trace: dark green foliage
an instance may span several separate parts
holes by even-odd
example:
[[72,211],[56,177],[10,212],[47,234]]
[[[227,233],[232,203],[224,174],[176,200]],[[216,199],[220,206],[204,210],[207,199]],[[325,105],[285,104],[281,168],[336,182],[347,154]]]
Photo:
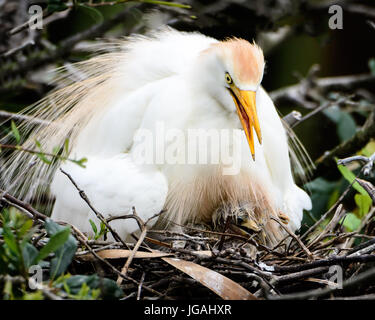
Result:
[[47,7],[47,12],[50,13],[56,12],[59,11],[63,11],[67,9],[68,8],[66,4],[67,1],[63,0],[48,0]]
[[95,290],[99,290],[103,299],[117,299],[123,296],[123,292],[117,285],[115,281],[109,279],[103,278],[99,278],[96,274],[88,276],[86,275],[79,275],[71,276],[57,284],[56,287],[63,289],[72,295],[77,295],[82,294],[82,289],[85,285],[89,290],[95,294]]
[[[78,246],[77,241],[73,236],[69,227],[62,226],[49,219],[44,224],[43,229],[33,226],[33,222],[15,209],[4,209],[0,215],[1,221],[0,238],[3,242],[0,246],[0,296],[4,299],[39,299],[43,298],[39,290],[31,290],[28,284],[28,279],[33,276],[30,267],[39,265],[43,273],[43,286],[49,290],[53,291],[59,296],[74,299],[118,299],[124,294],[113,280],[101,278],[94,274],[90,276],[82,275],[71,276],[67,271],[74,257]],[[38,244],[34,244],[35,238],[43,234],[45,229],[49,238],[41,239]],[[7,280],[1,278],[8,276],[12,277]],[[15,282],[11,279],[19,279],[19,276],[21,280]]]

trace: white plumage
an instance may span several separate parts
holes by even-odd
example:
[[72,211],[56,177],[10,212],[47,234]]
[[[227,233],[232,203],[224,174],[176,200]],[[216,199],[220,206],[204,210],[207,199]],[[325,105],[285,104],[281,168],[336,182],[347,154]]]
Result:
[[[25,177],[31,181],[20,193],[27,194],[38,183],[51,184],[56,200],[52,214],[53,218],[70,222],[83,231],[91,233],[89,219],[96,220],[95,216],[80,197],[72,184],[57,168],[61,166],[87,194],[94,207],[106,216],[130,213],[133,206],[144,221],[165,208],[164,225],[171,221],[181,224],[189,222],[211,222],[213,213],[222,207],[246,207],[250,219],[263,229],[269,242],[278,240],[282,234],[278,224],[269,218],[288,217],[290,230],[295,230],[300,227],[303,211],[311,209],[311,201],[307,194],[294,184],[288,151],[287,134],[272,101],[260,84],[263,74],[263,57],[259,48],[237,39],[221,42],[197,33],[182,33],[169,29],[154,34],[149,37],[134,37],[114,45],[115,51],[104,54],[76,66],[87,78],[79,83],[65,83],[66,87],[46,98],[35,115],[53,122],[49,126],[35,130],[25,146],[31,146],[37,138],[46,151],[62,145],[66,138],[70,138],[70,158],[88,158],[86,168],[82,168],[71,162],[62,162],[49,167],[41,164],[31,169]],[[142,141],[136,140],[137,130],[145,128],[157,136],[158,124],[162,124],[166,132],[183,132],[187,138],[189,129],[242,129],[238,108],[230,91],[231,87],[241,93],[256,91],[256,113],[259,119],[260,131],[254,142],[254,152],[250,152],[249,143],[244,132],[221,146],[233,151],[235,140],[240,146],[240,151],[232,155],[240,164],[240,173],[233,175],[223,175],[224,158],[217,164],[183,164],[165,163],[141,164],[136,161],[134,155]],[[120,235],[126,236],[138,228],[136,222],[128,219],[111,222]],[[31,156],[23,154],[12,158],[4,181],[9,181],[15,170],[14,160],[27,166]],[[172,139],[167,135],[156,142],[154,151],[165,146],[182,144],[181,140]],[[249,134],[255,137],[256,122],[251,113]],[[208,146],[213,155],[219,155],[220,151],[213,143]],[[242,63],[250,62],[250,66],[238,67]],[[184,151],[176,156],[184,159]],[[203,147],[196,147],[203,152],[207,150]],[[192,141],[186,140],[184,144],[189,145]]]

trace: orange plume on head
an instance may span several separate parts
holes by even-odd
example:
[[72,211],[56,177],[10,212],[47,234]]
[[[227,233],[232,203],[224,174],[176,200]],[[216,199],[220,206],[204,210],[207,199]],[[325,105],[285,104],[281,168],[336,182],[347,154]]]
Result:
[[217,45],[220,49],[224,58],[231,59],[233,62],[233,66],[234,72],[238,80],[242,83],[250,83],[255,85],[259,83],[262,77],[265,63],[264,60],[263,52],[259,46],[254,43],[253,44],[243,39],[235,38],[231,38],[220,42]]

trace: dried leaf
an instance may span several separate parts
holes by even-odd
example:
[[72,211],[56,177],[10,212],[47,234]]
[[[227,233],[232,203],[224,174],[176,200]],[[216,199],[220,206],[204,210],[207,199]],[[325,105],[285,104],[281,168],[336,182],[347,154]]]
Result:
[[218,295],[225,300],[258,300],[255,296],[247,290],[235,282],[228,278],[215,271],[209,269],[192,262],[183,260],[176,258],[161,258],[166,262],[170,264],[181,271],[187,274],[194,279],[214,292]]

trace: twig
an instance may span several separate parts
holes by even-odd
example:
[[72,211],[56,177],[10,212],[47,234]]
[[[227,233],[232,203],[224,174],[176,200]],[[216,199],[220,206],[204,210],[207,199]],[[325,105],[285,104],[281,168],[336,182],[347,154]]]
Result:
[[339,221],[342,215],[343,210],[343,205],[341,204],[339,204],[332,219],[331,220],[327,225],[322,232],[320,232],[318,236],[309,242],[308,246],[306,247],[310,248],[315,244],[321,240],[325,235],[333,230]]
[[[319,78],[314,80],[315,85],[323,92],[336,91],[351,91],[355,89],[361,88],[365,88],[375,84],[375,75],[369,74],[359,74],[355,75],[335,77]],[[292,103],[296,105],[301,106],[305,108],[312,109],[317,106],[311,102],[306,100],[306,98],[301,90],[301,83],[298,84],[283,88],[270,92],[270,96],[276,105],[287,102],[288,103]]]
[[375,134],[375,110],[370,115],[364,126],[350,139],[344,142],[333,149],[327,152],[321,157],[316,161],[317,168],[314,175],[320,175],[323,171],[328,170],[334,166],[335,166],[334,158],[344,158],[350,155],[363,148],[370,140]]
[[36,289],[41,290],[44,296],[45,295],[48,299],[53,300],[63,300],[62,298],[52,292],[49,287],[46,286],[41,283],[36,282],[34,278],[30,277],[29,279],[29,283],[33,285]]
[[79,188],[79,187],[70,175],[61,168],[60,169],[60,170],[63,174],[67,176],[77,190],[80,196],[87,204],[90,208],[95,214],[102,223],[104,223],[108,230],[109,230],[116,241],[119,241],[126,247],[130,250],[128,246],[117,233],[107,222],[103,215],[94,208],[84,191]]
[[375,153],[373,153],[370,157],[360,156],[362,155],[356,156],[354,156],[343,159],[338,160],[338,164],[341,165],[339,164],[345,165],[354,161],[360,161],[365,163],[364,167],[363,168],[363,172],[365,176],[368,176],[372,170],[375,159]]
[[14,55],[19,52],[31,46],[35,45],[35,43],[34,39],[27,39],[26,41],[19,46],[15,48],[11,49],[4,53],[0,55],[0,57],[7,58],[12,57],[10,56]]
[[321,274],[327,272],[328,268],[326,267],[316,267],[318,268],[314,268],[287,274],[288,275],[278,276],[274,277],[271,281],[272,285],[277,285],[281,283],[282,282],[290,282],[306,278],[315,275]]
[[36,118],[26,115],[19,114],[17,113],[13,113],[2,110],[0,110],[0,119],[4,120],[8,120],[25,121],[33,124],[46,126],[50,124],[50,122],[48,121]]
[[[339,290],[341,290],[337,286],[332,288],[328,287],[324,289],[317,289],[299,293],[285,295],[276,297],[270,296],[268,297],[269,299],[284,300],[304,299],[324,297]],[[348,280],[343,282],[343,291],[359,285],[366,282],[367,283],[375,278],[375,267],[367,271],[362,273],[353,279]]]
[[106,20],[68,38],[60,42],[56,47],[56,49],[50,49],[40,52],[40,55],[34,58],[27,59],[25,62],[21,61],[18,62],[17,68],[10,70],[0,70],[0,78],[14,77],[19,74],[24,74],[30,70],[34,70],[44,65],[55,61],[68,54],[73,47],[79,42],[86,39],[91,39],[103,34],[119,23],[126,21],[127,17],[131,14],[131,10],[134,8],[141,10],[146,6],[144,4],[134,6],[129,10],[125,10]]
[[273,217],[271,217],[271,219],[277,222],[292,238],[297,241],[297,242],[301,248],[306,254],[310,259],[313,259],[313,255],[310,251],[303,243],[298,236],[293,233],[286,227],[277,219]]
[[345,104],[349,102],[347,101],[354,95],[351,95],[347,97],[342,97],[336,101],[328,101],[324,103],[320,106],[316,108],[312,111],[307,114],[297,121],[292,125],[291,126],[292,129],[301,123],[309,119],[313,116],[330,107],[333,105],[337,105],[340,106]]
[[3,198],[12,204],[13,204],[24,209],[30,214],[29,217],[31,216],[34,219],[39,219],[43,221],[47,221],[45,220],[49,218],[47,216],[41,213],[34,209],[31,205],[16,198],[5,191],[0,189],[0,193],[3,194]]
[[137,292],[137,300],[140,300],[142,288],[145,278],[146,273],[144,272],[143,272],[141,277]]
[[55,154],[42,151],[43,150],[36,150],[25,148],[20,145],[16,145],[2,144],[0,142],[0,149],[6,149],[24,152],[37,155],[41,155],[59,159],[60,160],[64,161],[68,161],[76,164],[80,162],[80,160],[72,159],[68,157],[62,156],[56,153]]
[[299,265],[283,266],[273,265],[275,272],[281,273],[294,272],[311,269],[323,266],[330,266],[340,264],[347,264],[357,262],[375,262],[375,255],[366,254],[359,256],[332,256],[327,259],[323,259],[314,261]]
[[292,128],[292,127],[302,119],[302,114],[299,112],[294,110],[282,118],[283,122],[284,120],[288,126]]
[[[100,261],[109,267],[116,274],[124,279],[132,282],[138,286],[139,284],[137,281],[130,277],[124,274],[119,271],[111,264],[104,259],[99,256],[91,247],[85,239],[81,237],[77,237],[78,239],[90,252],[93,255]],[[156,296],[161,296],[162,294],[155,290],[147,286],[143,285],[143,288],[152,293],[158,295]]]
[[[141,233],[141,234],[135,246],[131,252],[131,253],[122,269],[121,268],[121,273],[126,275],[129,267],[134,257],[140,246],[144,240],[147,233],[147,227],[145,226]],[[117,282],[118,285],[121,285],[123,277],[118,277]]]

